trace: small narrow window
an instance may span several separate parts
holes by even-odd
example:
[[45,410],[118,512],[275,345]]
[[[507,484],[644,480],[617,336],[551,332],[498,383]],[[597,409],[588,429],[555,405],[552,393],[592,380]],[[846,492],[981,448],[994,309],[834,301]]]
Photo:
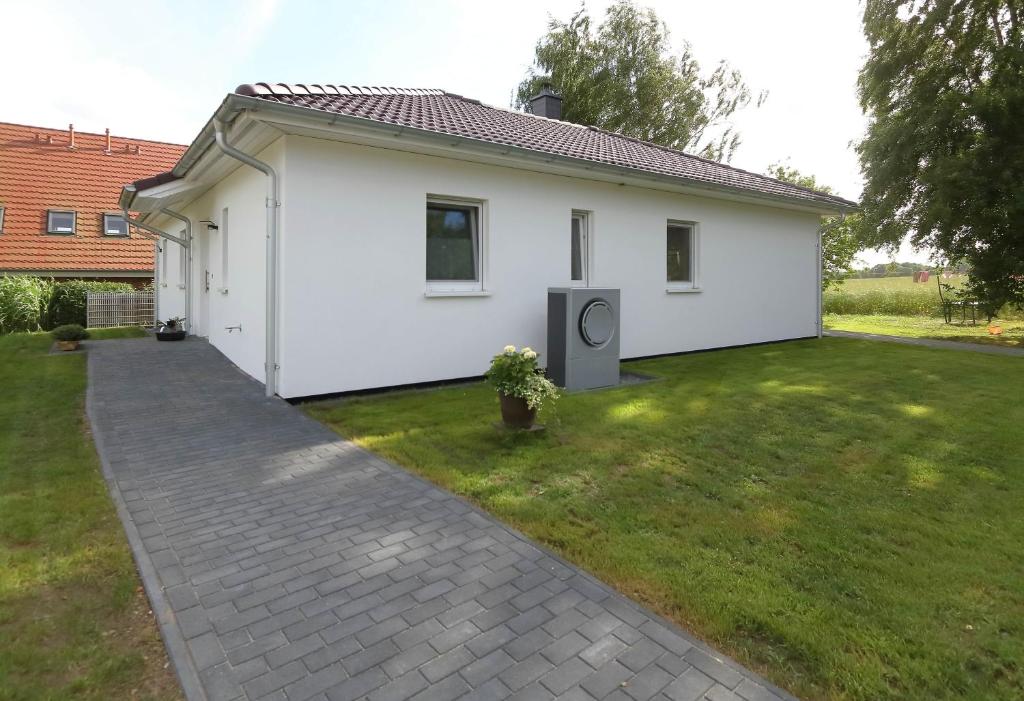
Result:
[[670,288],[681,289],[696,289],[696,238],[694,225],[689,223],[669,222],[667,226],[667,282]]
[[574,285],[583,286],[589,285],[590,236],[589,231],[589,218],[586,212],[577,212],[572,213],[571,228],[571,244],[570,248],[571,262],[571,280]]
[[168,244],[166,241],[161,240],[157,245],[158,256],[160,261],[160,280],[161,286],[167,286],[167,253],[166,249]]
[[[185,289],[187,268],[188,263],[187,256],[187,249],[183,246],[178,245],[179,255],[178,278],[179,289]],[[184,241],[186,235],[186,231],[181,229],[180,236]]]
[[49,210],[47,220],[47,232],[53,234],[74,234],[76,229],[76,214],[74,211],[60,210]]
[[431,199],[427,202],[426,215],[426,278],[429,290],[441,292],[478,291],[482,289],[481,276],[480,204]]
[[5,212],[5,207],[0,205],[0,234],[4,233],[3,232]]
[[228,208],[223,208],[219,230],[221,238],[221,286],[220,291],[225,294],[228,290],[229,284],[229,235],[230,231],[229,222],[229,212]]
[[103,214],[103,226],[104,234],[110,236],[128,236],[128,225],[122,215],[112,214]]

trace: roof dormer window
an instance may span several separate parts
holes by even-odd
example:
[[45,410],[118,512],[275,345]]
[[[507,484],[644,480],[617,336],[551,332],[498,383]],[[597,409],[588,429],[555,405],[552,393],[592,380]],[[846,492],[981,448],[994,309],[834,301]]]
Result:
[[103,233],[108,236],[128,236],[128,225],[123,216],[119,214],[103,214]]
[[47,233],[54,234],[74,234],[76,231],[76,212],[71,210],[49,210],[47,218]]

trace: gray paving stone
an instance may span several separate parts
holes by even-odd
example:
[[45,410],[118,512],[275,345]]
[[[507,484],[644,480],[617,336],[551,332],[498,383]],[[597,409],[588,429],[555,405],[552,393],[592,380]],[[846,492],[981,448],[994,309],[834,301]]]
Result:
[[716,682],[697,668],[690,668],[683,673],[664,690],[664,694],[674,701],[694,701],[703,698],[705,692],[713,686]]
[[[89,352],[89,416],[109,484],[122,501],[136,558],[149,563],[175,624],[164,625],[177,671],[211,700],[341,701],[347,699],[567,699],[697,700],[706,694],[715,701],[793,701],[764,682],[453,496],[352,445],[281,400],[264,398],[262,389],[202,340],[167,345],[141,339],[94,343]],[[167,433],[184,437],[171,444]]]

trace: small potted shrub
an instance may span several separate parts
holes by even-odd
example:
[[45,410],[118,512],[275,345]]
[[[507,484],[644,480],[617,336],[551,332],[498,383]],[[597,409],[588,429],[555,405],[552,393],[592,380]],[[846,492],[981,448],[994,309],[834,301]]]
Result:
[[532,428],[538,410],[545,401],[556,399],[558,395],[556,386],[543,375],[537,365],[538,353],[527,347],[518,352],[515,346],[509,345],[504,348],[503,352],[494,357],[486,376],[499,394],[503,422],[506,426],[524,429]]
[[80,341],[89,338],[89,333],[80,324],[69,324],[56,327],[50,333],[56,341],[59,348],[64,351],[73,351],[78,349]]
[[182,323],[185,319],[182,317],[172,317],[164,322],[157,322],[158,326],[155,334],[158,341],[176,341],[183,340],[186,336],[186,331]]

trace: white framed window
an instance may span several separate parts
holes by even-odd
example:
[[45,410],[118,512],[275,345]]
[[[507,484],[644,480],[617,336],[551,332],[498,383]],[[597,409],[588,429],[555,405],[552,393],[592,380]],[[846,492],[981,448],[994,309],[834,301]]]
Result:
[[103,214],[103,234],[109,236],[129,236],[128,224],[121,214]]
[[572,285],[585,287],[590,285],[591,271],[591,234],[590,217],[589,212],[574,210],[571,219],[570,268]]
[[666,229],[666,279],[668,291],[694,291],[700,289],[698,276],[699,268],[699,238],[697,224],[693,222],[675,221],[669,220]]
[[480,201],[446,197],[428,196],[426,204],[426,264],[425,275],[428,294],[446,295],[483,293],[484,237],[481,232],[485,204]]
[[47,219],[47,233],[54,234],[74,234],[76,230],[76,212],[71,210],[48,210]]
[[218,289],[223,294],[227,294],[229,289],[229,250],[230,252],[229,237],[230,230],[229,223],[229,209],[225,207],[222,210],[221,220],[218,232],[221,238],[221,285]]

